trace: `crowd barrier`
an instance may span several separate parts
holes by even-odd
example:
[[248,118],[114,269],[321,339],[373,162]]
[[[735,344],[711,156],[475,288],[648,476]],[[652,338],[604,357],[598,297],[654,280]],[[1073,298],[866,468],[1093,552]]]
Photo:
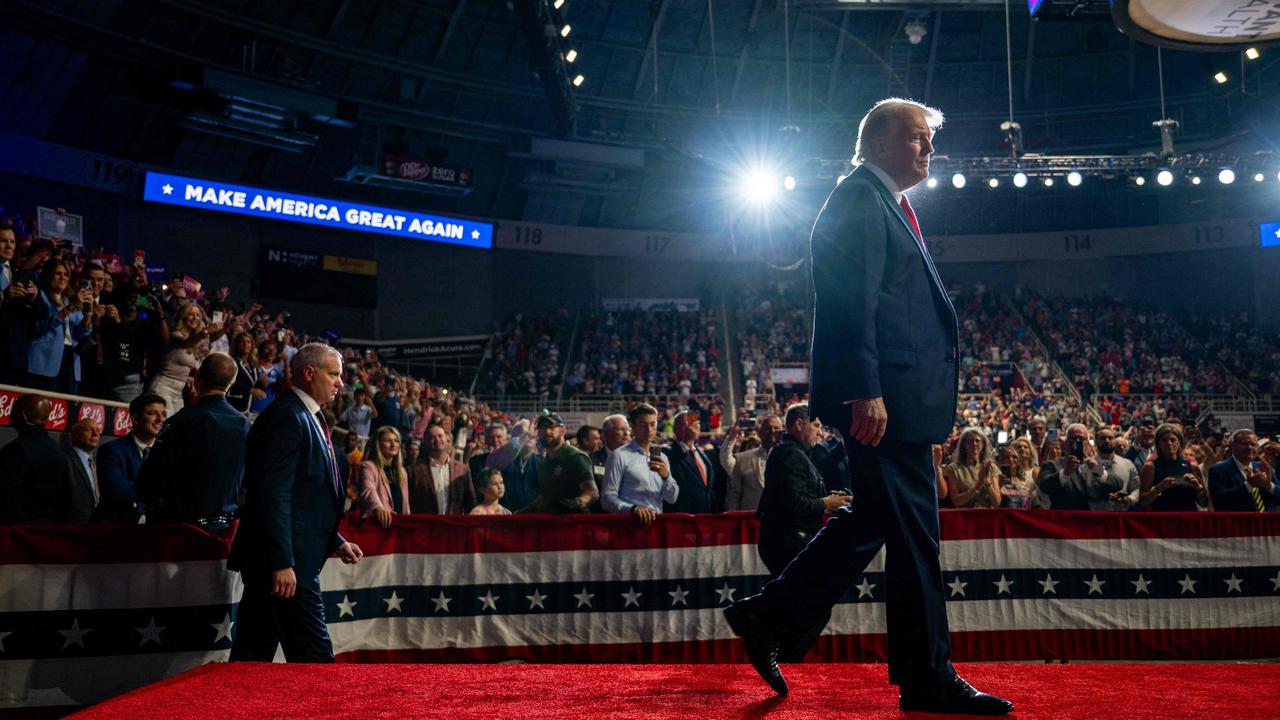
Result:
[[[625,516],[398,517],[389,530],[356,521],[344,522],[344,532],[367,556],[355,567],[330,561],[320,581],[338,661],[740,662],[744,653],[720,617],[720,607],[757,591],[767,579],[754,547],[759,525],[748,513],[714,516],[667,515],[648,528]],[[1139,660],[1218,660],[1280,657],[1280,516],[1256,514],[1079,513],[989,510],[942,513],[942,566],[956,661]],[[234,632],[241,581],[224,567],[231,538],[187,526],[0,527],[0,710],[89,704],[208,662],[226,660]],[[833,612],[831,623],[807,660],[881,662],[885,659],[883,555],[871,563]]]

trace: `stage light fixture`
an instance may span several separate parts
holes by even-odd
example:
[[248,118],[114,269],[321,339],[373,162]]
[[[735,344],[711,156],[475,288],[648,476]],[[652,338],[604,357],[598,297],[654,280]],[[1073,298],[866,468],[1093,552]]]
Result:
[[580,87],[585,80],[584,76],[581,74],[577,74],[574,78],[572,82],[575,87]]
[[1218,71],[1212,78],[1219,84],[1224,84],[1228,82],[1228,76],[1224,72]]
[[783,186],[786,190],[791,191],[795,190],[797,183],[795,177],[789,175],[784,178],[783,182]]
[[553,7],[558,10],[562,8],[565,3],[565,0],[554,0]]
[[1157,182],[1162,186],[1168,186],[1172,184],[1174,177],[1172,172],[1166,169],[1164,170],[1160,170],[1157,174]]
[[775,197],[779,183],[777,178],[769,173],[762,170],[755,170],[746,174],[742,181],[740,189],[743,195],[752,203],[762,205],[771,202]]
[[961,189],[965,187],[967,180],[965,176],[961,173],[955,173],[951,179],[953,186],[957,189]]
[[1043,181],[1044,187],[1052,187],[1054,184],[1054,179],[1051,177],[1046,177]]
[[1230,184],[1234,182],[1236,178],[1234,171],[1229,168],[1223,168],[1218,174],[1218,179],[1221,184]]
[[1197,176],[1193,176],[1190,178],[1190,182],[1194,185],[1198,185],[1201,183],[1201,179]]
[[1013,175],[1012,181],[1013,185],[1018,188],[1022,188],[1026,186],[1028,181],[1027,174],[1020,172]]
[[1072,171],[1067,176],[1067,180],[1068,184],[1074,187],[1081,185],[1083,177],[1078,171]]
[[1260,172],[1254,174],[1253,178],[1255,182],[1263,182],[1265,179],[1265,175]]
[[571,31],[571,26],[568,24],[566,24],[561,28],[560,33],[561,37],[568,37]]
[[1141,186],[1145,185],[1146,181],[1144,176],[1139,175],[1134,178],[1134,181],[1137,186]]
[[932,189],[937,187],[938,183],[937,178],[931,177],[926,181],[927,188]]
[[566,62],[571,63],[575,62],[578,55],[576,49],[570,49],[565,55]]
[[998,178],[992,178],[988,179],[988,184],[990,188],[997,188],[1000,183]]
[[1245,50],[1245,56],[1250,60],[1255,60],[1259,58],[1260,54],[1257,48],[1251,47]]

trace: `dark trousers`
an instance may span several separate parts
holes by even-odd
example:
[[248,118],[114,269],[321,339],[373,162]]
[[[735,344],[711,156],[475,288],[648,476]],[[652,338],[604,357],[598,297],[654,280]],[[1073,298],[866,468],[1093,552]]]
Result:
[[235,637],[230,656],[230,661],[272,662],[278,646],[282,646],[287,662],[314,663],[334,663],[333,647],[327,630],[318,574],[298,577],[296,593],[292,598],[283,599],[271,596],[272,582],[271,573],[248,571],[242,573],[244,588],[235,628]]
[[855,500],[850,508],[839,511],[777,578],[751,600],[754,607],[774,623],[780,637],[804,633],[829,614],[832,607],[857,579],[882,546],[886,548],[884,596],[886,606],[889,677],[892,684],[915,688],[931,688],[951,680],[956,675],[950,661],[950,643],[939,557],[937,499],[930,444],[881,443],[876,449],[850,442],[848,448]]
[[[807,545],[815,533],[804,533],[794,530],[772,530],[766,521],[762,521],[758,552],[769,571],[771,578],[778,578],[791,562]],[[801,662],[808,651],[817,640],[830,620],[831,614],[830,609],[806,628],[787,637],[780,645],[778,658],[780,662]]]

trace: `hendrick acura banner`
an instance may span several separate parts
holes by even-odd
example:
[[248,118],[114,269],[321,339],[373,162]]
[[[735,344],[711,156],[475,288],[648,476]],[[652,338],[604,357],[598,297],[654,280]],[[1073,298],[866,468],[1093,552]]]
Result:
[[339,345],[362,350],[375,350],[382,361],[395,360],[402,360],[476,357],[481,356],[490,339],[489,335],[466,336],[380,341],[344,338]]
[[482,248],[492,248],[493,227],[490,223],[418,213],[411,211],[359,204],[337,199],[322,198],[148,171],[144,189],[144,199],[148,201],[321,226]]

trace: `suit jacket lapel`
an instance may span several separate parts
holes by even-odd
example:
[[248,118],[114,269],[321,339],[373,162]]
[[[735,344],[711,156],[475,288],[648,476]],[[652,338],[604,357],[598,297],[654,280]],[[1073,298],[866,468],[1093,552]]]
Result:
[[900,205],[894,201],[891,193],[873,172],[860,166],[855,172],[862,173],[866,178],[877,190],[881,198],[905,230],[923,261],[934,283],[936,291],[954,316],[954,309],[946,292],[932,260],[915,233]]
[[336,500],[341,501],[336,474],[336,457],[329,452],[329,444],[321,433],[317,420],[309,411],[306,405],[298,395],[290,390],[288,394],[309,429],[314,442],[318,442],[324,459],[323,463],[330,490]]

